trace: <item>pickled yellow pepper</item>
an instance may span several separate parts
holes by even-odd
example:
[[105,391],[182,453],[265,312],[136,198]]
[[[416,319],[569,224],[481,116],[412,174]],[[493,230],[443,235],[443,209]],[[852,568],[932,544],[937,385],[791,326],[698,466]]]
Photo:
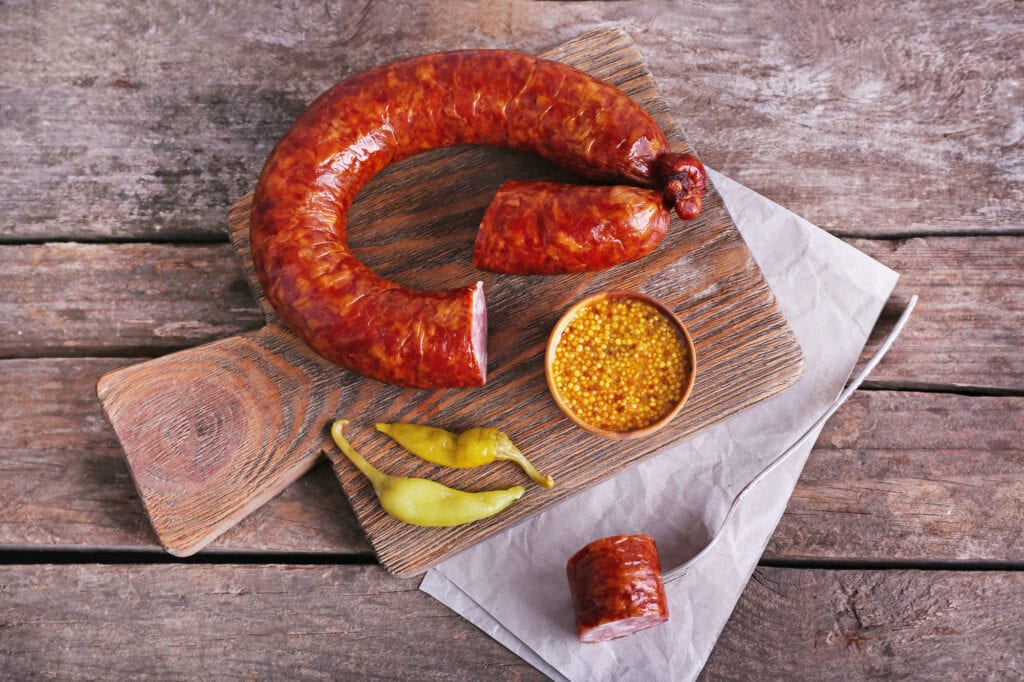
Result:
[[547,488],[553,487],[554,482],[551,477],[540,474],[504,433],[494,427],[480,427],[472,428],[457,435],[439,428],[409,423],[377,423],[376,428],[389,436],[409,452],[435,464],[456,468],[472,468],[500,460],[508,460],[517,463],[534,482]]
[[[395,518],[414,525],[432,527],[442,527],[459,525],[491,516],[501,511],[523,495],[525,490],[521,485],[506,489],[478,492],[468,492],[451,488],[427,479],[391,476],[378,470],[357,453],[344,437],[342,431],[348,420],[335,420],[331,427],[331,435],[336,445],[359,470],[369,479],[384,510]],[[334,453],[327,453],[332,460],[338,456]]]

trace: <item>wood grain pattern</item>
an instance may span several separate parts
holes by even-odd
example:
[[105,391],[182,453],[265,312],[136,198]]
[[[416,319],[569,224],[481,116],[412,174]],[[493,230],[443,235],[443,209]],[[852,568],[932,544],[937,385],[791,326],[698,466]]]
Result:
[[0,58],[5,107],[0,129],[0,240],[93,239],[222,239],[223,208],[249,189],[274,141],[313,98],[341,75],[400,57],[456,47],[509,47],[535,53],[591,29],[619,25],[635,37],[675,117],[684,123],[706,162],[834,232],[863,236],[1023,232],[1024,176],[1019,103],[1024,96],[1023,3],[999,0],[964,3],[837,4],[803,0],[774,3],[563,2],[451,0],[445,2],[341,0],[316,6],[281,2],[241,6],[174,0],[139,5],[123,0],[85,0],[73,3],[46,1],[0,5]]
[[0,566],[0,677],[11,680],[42,678],[77,679],[279,679],[540,680],[544,676],[453,612],[442,609],[411,580],[397,581],[377,566],[92,565]]
[[[924,564],[935,561],[1008,562],[1024,565],[1024,545],[1016,540],[1024,521],[1024,492],[1018,472],[1024,459],[1024,446],[1015,435],[1024,432],[1024,398],[887,391],[860,391],[829,421],[807,463],[785,513],[765,552],[769,559],[898,561]],[[0,360],[0,405],[6,406],[0,425],[0,550],[21,548],[90,550],[109,547],[155,550],[159,549],[117,440],[91,390],[101,375],[133,361],[125,359]],[[326,461],[321,463],[207,547],[216,551],[367,555],[372,550]]]
[[220,245],[104,244],[52,243],[0,246],[0,357],[25,357],[85,355],[153,355],[199,344],[258,328],[263,322],[231,249]]
[[861,391],[826,426],[813,451],[765,555],[770,558],[791,559],[890,561],[955,561],[1024,562],[1020,530],[1024,525],[1024,445],[1019,437],[1024,431],[1024,397],[984,397],[888,391]]
[[[475,425],[494,425],[506,431],[558,485],[551,491],[528,490],[526,497],[499,516],[457,528],[420,528],[396,521],[382,511],[368,482],[344,461],[335,466],[342,485],[381,562],[399,575],[418,573],[449,555],[656,452],[659,448],[719,421],[793,383],[802,368],[801,352],[769,289],[715,191],[711,191],[700,219],[684,224],[675,220],[670,234],[653,254],[642,260],[599,273],[540,278],[483,275],[488,298],[490,368],[488,385],[481,389],[425,392],[360,381],[346,398],[346,414],[358,425],[349,431],[354,445],[368,454],[375,465],[392,474],[431,477],[458,488],[478,490],[510,486],[507,468],[440,472],[389,447],[368,428],[376,420],[429,423],[459,430]],[[547,391],[543,373],[543,351],[547,335],[561,311],[582,295],[611,286],[658,296],[682,317],[693,335],[699,357],[696,385],[686,408],[669,427],[651,437],[628,442],[614,442],[584,433],[561,416]],[[504,177],[525,167],[530,177],[545,177],[551,167],[524,155],[483,148],[439,150],[407,160],[368,185],[365,199],[384,210],[354,207],[349,233],[360,235],[354,249],[381,274],[415,288],[450,288],[481,276],[469,264],[471,245],[481,211],[494,191],[489,182],[477,185],[479,177]],[[649,110],[679,149],[688,150],[628,37],[623,32],[607,31],[586,35],[545,55],[578,66],[619,86]],[[436,192],[408,190],[410,186],[428,186],[442,179],[462,184],[458,205],[480,207],[446,220],[443,232],[428,224],[440,214],[428,211],[426,228],[392,216],[386,207],[403,203],[407,195],[437,196]],[[249,262],[246,239],[249,196],[228,213],[232,237],[244,264]],[[253,270],[245,265],[246,276],[258,292]],[[518,160],[512,169],[503,164],[510,156]]]
[[[1024,640],[1015,624],[1024,616],[1024,572],[875,571],[800,570],[759,567],[754,574],[709,659],[701,680],[800,679],[885,679],[946,680],[952,676],[974,679],[1017,679],[1024,675]],[[766,623],[772,623],[770,637],[764,633]]]
[[187,556],[197,551],[281,491],[311,467],[328,441],[322,418],[337,411],[344,382],[332,368],[279,327],[271,324],[257,331],[104,374],[97,386],[97,395],[121,443],[140,496],[162,547],[176,556]]
[[[264,320],[230,244],[65,244],[0,245],[0,358],[117,355],[152,356],[256,329]],[[932,237],[901,240],[848,240],[854,246],[898,271],[901,276],[893,300],[905,300],[910,293],[920,293],[921,303],[899,343],[872,376],[871,383],[888,387],[1019,391],[1024,384],[1024,345],[1015,340],[1024,320],[1024,240],[1014,236],[968,237]],[[432,258],[448,221],[471,221],[474,210],[482,214],[487,198],[470,194],[451,204],[452,217],[419,204],[431,234],[408,246],[417,258]],[[429,286],[429,271],[404,271],[397,263],[404,251],[399,244],[372,245],[368,234],[357,234],[361,256],[403,281]],[[372,186],[373,195],[366,197],[360,231],[367,232],[368,213],[379,211],[392,230],[418,225],[405,205],[385,202],[382,190]],[[471,180],[462,177],[454,184],[424,182],[421,193],[462,193]],[[500,168],[489,169],[483,185],[497,187],[502,177]],[[517,156],[503,159],[525,174],[531,171]],[[883,312],[883,319],[892,323],[898,311],[896,305]]]
[[[886,241],[851,240],[852,245],[881,260],[902,275],[892,299],[897,301],[918,290],[922,293],[920,307],[897,344],[872,379],[874,383],[897,387],[953,390],[968,388],[985,391],[1021,391],[1024,387],[1024,345],[1020,341],[1020,330],[1024,329],[1024,237],[973,238],[931,237]],[[882,317],[892,321],[899,314],[895,306],[888,306]]]
[[[99,377],[138,361],[124,358],[0,359],[0,515],[0,551],[58,549],[82,552],[107,548],[157,551],[161,550],[133,480],[120,443],[94,394]],[[208,546],[211,550],[223,552],[321,553],[368,556],[372,551],[326,461],[324,461]]]
[[[396,580],[377,566],[87,565],[0,566],[0,674],[9,679],[82,677],[147,679],[188,678],[278,678],[462,680],[538,680],[544,677],[453,612],[442,609],[411,580]],[[755,573],[706,666],[702,679],[947,679],[959,672],[972,679],[1015,679],[1024,674],[1024,656],[1018,624],[1024,616],[1024,573],[997,571],[857,571],[762,568]],[[124,655],[142,642],[146,656]]]

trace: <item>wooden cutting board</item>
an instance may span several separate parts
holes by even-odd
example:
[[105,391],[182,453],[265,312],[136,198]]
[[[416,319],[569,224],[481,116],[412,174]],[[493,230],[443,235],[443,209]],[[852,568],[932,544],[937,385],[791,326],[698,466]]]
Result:
[[[118,370],[101,378],[97,393],[123,447],[142,500],[163,547],[181,557],[197,551],[308,470],[330,443],[327,427],[334,418],[348,418],[351,443],[377,467],[391,474],[428,477],[459,489],[480,490],[525,484],[526,495],[497,517],[454,528],[422,528],[397,522],[382,511],[367,480],[344,460],[336,468],[341,485],[382,563],[396,575],[415,575],[440,560],[547,507],[793,384],[802,370],[802,353],[768,286],[713,186],[699,218],[686,223],[674,218],[668,235],[654,253],[639,261],[601,272],[549,277],[521,277],[483,273],[472,268],[472,246],[479,219],[499,184],[508,178],[571,180],[567,174],[531,156],[492,148],[455,148],[422,154],[387,169],[364,189],[350,212],[351,245],[362,260],[384,276],[416,289],[442,289],[484,280],[489,314],[489,379],[483,388],[429,391],[391,387],[353,375],[320,359],[284,328],[260,292],[248,252],[249,195],[232,206],[228,218],[232,241],[268,321],[262,329]],[[693,336],[698,356],[696,384],[688,404],[669,426],[648,438],[624,441],[604,440],[575,426],[559,412],[546,387],[542,360],[547,336],[562,311],[583,295],[608,287],[635,290],[661,298],[681,317]],[[377,420],[425,423],[457,431],[482,424],[503,429],[541,471],[556,478],[551,491],[532,484],[514,464],[504,462],[473,470],[448,470],[416,460],[374,430]],[[691,151],[631,41],[622,31],[588,33],[545,54],[616,84],[654,115],[677,151]]]

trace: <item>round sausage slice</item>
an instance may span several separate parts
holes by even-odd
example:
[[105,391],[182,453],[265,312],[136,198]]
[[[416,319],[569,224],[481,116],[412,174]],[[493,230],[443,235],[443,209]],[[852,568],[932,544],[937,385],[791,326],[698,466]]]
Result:
[[582,642],[600,642],[624,636],[655,626],[668,620],[669,615],[659,559],[654,539],[647,535],[619,535],[596,540],[585,546],[568,561],[567,572],[579,637]]

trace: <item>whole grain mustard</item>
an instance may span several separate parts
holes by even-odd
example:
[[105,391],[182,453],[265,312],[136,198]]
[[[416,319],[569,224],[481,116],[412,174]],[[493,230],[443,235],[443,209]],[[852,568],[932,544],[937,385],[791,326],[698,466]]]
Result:
[[690,371],[688,357],[672,321],[652,305],[636,299],[615,297],[598,300],[582,308],[567,325],[556,347],[551,372],[555,386],[564,403],[579,419],[597,428],[618,432],[627,432],[645,428],[666,416],[684,396]]

